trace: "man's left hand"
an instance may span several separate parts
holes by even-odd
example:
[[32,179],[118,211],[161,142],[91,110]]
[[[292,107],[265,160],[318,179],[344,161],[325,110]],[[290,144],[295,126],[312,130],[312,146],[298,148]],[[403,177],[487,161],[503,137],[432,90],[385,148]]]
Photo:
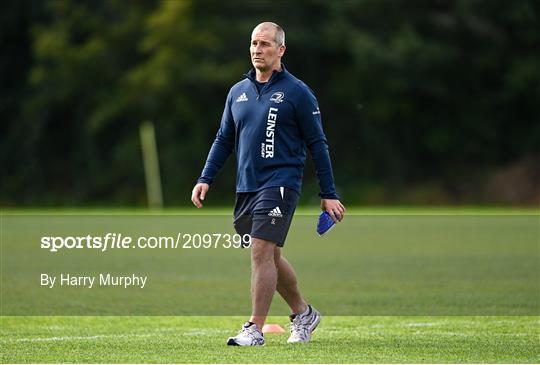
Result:
[[345,208],[345,207],[339,200],[335,199],[321,199],[321,208],[322,210],[327,212],[333,220],[336,223],[342,220],[344,216]]

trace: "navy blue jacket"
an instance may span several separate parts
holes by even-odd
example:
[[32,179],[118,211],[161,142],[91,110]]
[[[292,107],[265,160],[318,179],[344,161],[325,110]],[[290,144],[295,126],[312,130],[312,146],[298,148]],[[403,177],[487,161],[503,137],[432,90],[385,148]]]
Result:
[[266,188],[285,186],[300,193],[307,148],[311,152],[319,182],[321,198],[338,199],[335,188],[327,142],[323,131],[320,110],[313,92],[308,86],[291,74],[282,66],[282,72],[275,71],[259,93],[255,84],[255,69],[250,70],[245,79],[232,86],[228,94],[219,130],[210,151],[201,176],[197,181],[210,184],[234,149],[237,156],[237,192],[255,192]]

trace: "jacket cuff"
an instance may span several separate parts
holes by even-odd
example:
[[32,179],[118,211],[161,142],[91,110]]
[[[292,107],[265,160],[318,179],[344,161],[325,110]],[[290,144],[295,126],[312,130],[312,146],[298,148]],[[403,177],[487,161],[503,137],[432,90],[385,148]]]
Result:
[[205,183],[210,185],[212,183],[212,179],[205,177],[200,177],[197,179],[197,183]]
[[321,198],[322,199],[327,199],[340,200],[339,196],[337,194],[333,193],[326,193],[328,194],[319,193],[319,195]]

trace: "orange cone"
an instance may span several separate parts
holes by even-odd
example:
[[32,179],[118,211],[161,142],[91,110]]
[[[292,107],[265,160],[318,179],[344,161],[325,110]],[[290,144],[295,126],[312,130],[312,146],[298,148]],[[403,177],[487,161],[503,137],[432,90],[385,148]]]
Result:
[[265,324],[262,329],[262,332],[265,333],[284,333],[286,332],[284,328],[283,328],[278,324]]

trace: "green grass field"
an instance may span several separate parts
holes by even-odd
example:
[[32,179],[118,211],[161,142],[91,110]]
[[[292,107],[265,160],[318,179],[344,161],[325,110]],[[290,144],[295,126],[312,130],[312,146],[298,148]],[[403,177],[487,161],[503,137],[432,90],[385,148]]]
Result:
[[[83,250],[51,253],[39,248],[37,237],[43,234],[70,234],[99,231],[102,227],[133,232],[218,229],[231,229],[227,211],[210,211],[191,220],[189,211],[168,212],[151,219],[136,211],[49,211],[43,212],[3,211],[1,252],[2,266],[0,356],[2,363],[58,362],[113,363],[183,362],[200,363],[421,363],[425,362],[456,363],[536,363],[540,361],[540,275],[539,216],[537,210],[508,211],[469,208],[439,210],[405,209],[350,210],[348,218],[321,240],[313,234],[314,213],[304,209],[295,219],[284,252],[296,268],[304,294],[325,315],[310,345],[286,345],[287,334],[269,334],[265,348],[231,348],[224,345],[227,337],[235,334],[249,313],[249,252],[245,250],[134,250],[99,253]],[[36,276],[45,270],[64,272],[110,271],[125,272],[135,269],[149,275],[149,285],[146,289],[79,288],[49,289],[40,287]],[[286,326],[288,310],[277,295],[272,305],[270,322]]]
[[[233,334],[244,319],[239,317],[6,317],[2,318],[2,363],[34,362],[59,363],[63,362],[94,363],[319,363],[534,363],[540,362],[538,317],[329,317],[323,319],[310,344],[292,346],[286,344],[287,334],[268,334],[266,347],[260,348],[225,347],[226,338]],[[274,323],[285,324],[286,320],[282,317],[270,319]]]

